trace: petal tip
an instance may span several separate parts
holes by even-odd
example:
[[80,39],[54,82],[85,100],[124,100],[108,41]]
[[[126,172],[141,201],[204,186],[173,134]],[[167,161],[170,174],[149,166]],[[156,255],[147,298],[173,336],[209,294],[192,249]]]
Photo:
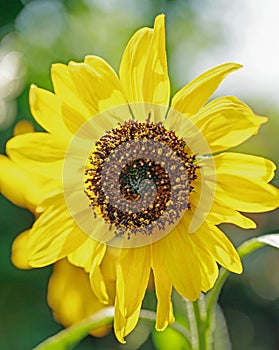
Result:
[[36,104],[37,96],[37,90],[39,89],[37,85],[33,84],[31,84],[29,91],[29,103],[31,108]]
[[226,66],[231,67],[231,71],[233,71],[243,68],[243,65],[239,63],[233,62],[227,62],[229,63],[225,63],[219,67]]
[[157,15],[154,22],[154,26],[156,26],[158,24],[164,24],[165,22],[165,17],[166,17],[164,13],[160,13],[162,14]]
[[37,87],[37,85],[33,83],[30,85],[30,91],[36,89]]
[[256,115],[257,118],[259,118],[259,120],[261,123],[259,124],[263,124],[267,122],[268,122],[268,118],[264,116]]
[[154,21],[154,31],[155,33],[158,32],[162,34],[163,36],[165,33],[165,14],[161,14],[157,15]]

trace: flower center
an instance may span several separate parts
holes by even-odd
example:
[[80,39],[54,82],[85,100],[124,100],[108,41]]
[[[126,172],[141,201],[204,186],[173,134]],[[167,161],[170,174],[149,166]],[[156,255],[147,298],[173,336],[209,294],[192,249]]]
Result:
[[110,226],[117,236],[127,235],[128,239],[134,234],[140,233],[149,235],[156,231],[163,231],[180,219],[182,214],[190,207],[189,196],[194,187],[190,184],[196,179],[196,171],[195,156],[186,154],[186,142],[172,131],[166,129],[162,123],[142,122],[131,120],[107,132],[97,141],[89,157],[85,175],[85,192],[96,215],[100,215]]

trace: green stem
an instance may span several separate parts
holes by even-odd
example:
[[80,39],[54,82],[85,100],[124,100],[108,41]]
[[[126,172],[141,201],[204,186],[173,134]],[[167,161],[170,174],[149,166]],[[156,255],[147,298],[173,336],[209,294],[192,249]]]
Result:
[[197,326],[198,341],[199,345],[199,350],[210,350],[211,348],[211,344],[207,342],[207,329],[206,325],[207,319],[206,309],[203,294],[197,301],[193,302],[193,309],[195,317],[195,321]]
[[215,307],[220,294],[224,284],[229,275],[230,272],[228,270],[221,268],[220,271],[218,280],[217,280],[213,290],[211,291],[213,292],[209,292],[207,298],[207,315],[211,315]]
[[197,327],[199,343],[199,350],[205,350],[204,327],[204,325],[201,317],[199,301],[198,299],[197,301],[193,302],[193,308],[195,316]]
[[[90,331],[112,323],[114,318],[114,307],[108,307],[103,309],[91,316],[83,320],[79,323],[69,327],[63,330],[51,337],[46,340],[32,350],[62,350],[71,349],[81,341]],[[152,311],[148,310],[141,310],[139,318],[153,323],[156,319],[156,313]],[[174,322],[170,327],[174,329],[185,337],[186,341],[190,344],[189,340],[190,336],[188,332],[185,328],[178,324]]]
[[91,316],[83,320],[79,323],[67,328],[63,330],[51,337],[46,340],[32,350],[59,350],[68,349],[79,343],[90,331],[112,323],[114,316],[114,307],[107,307],[98,312]]
[[218,280],[217,280],[213,290],[212,291],[208,293],[207,300],[207,304],[206,308],[207,318],[205,321],[206,337],[206,345],[208,350],[212,349],[213,335],[214,330],[216,321],[215,320],[216,315],[215,314],[215,310],[217,302],[223,286],[225,282],[229,275],[229,271],[222,268],[221,267],[220,271]]
[[189,321],[190,331],[191,349],[194,350],[199,350],[199,333],[198,329],[199,327],[197,321],[196,315],[194,307],[194,303],[185,299],[186,303],[188,317]]

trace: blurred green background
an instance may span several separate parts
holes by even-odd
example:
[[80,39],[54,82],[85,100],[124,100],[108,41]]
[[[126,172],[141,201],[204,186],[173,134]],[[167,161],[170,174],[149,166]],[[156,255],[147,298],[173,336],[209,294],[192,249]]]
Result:
[[[167,1],[151,0],[58,0],[44,1],[12,0],[8,1],[0,0],[0,151],[4,155],[6,141],[12,136],[14,125],[21,119],[32,120],[28,106],[28,90],[32,82],[44,88],[52,89],[49,72],[51,63],[73,60],[81,61],[86,54],[99,55],[108,61],[117,71],[125,45],[136,29],[143,26],[152,26],[154,17],[163,11],[167,17],[167,45],[170,75],[173,93],[196,75],[212,66],[231,60],[244,64],[244,69],[236,73],[223,84],[216,96],[224,94],[234,94],[250,104],[257,113],[269,116],[269,123],[264,126],[257,137],[250,140],[236,150],[265,156],[279,164],[278,146],[279,122],[279,71],[278,66],[279,52],[275,44],[279,30],[276,15],[277,4],[275,0],[258,1],[246,0],[237,0],[233,2],[213,0],[171,0]],[[13,239],[20,233],[32,225],[33,217],[28,211],[14,206],[0,195],[0,350],[28,350],[61,328],[53,319],[46,301],[47,284],[52,268],[23,271],[18,270],[10,263],[10,250]],[[279,350],[279,254],[273,248],[264,248],[244,260],[245,273],[241,276],[231,276],[222,293],[220,301],[228,324],[233,350]],[[150,334],[150,328],[143,324],[135,333],[135,337],[125,346],[118,345],[112,333],[102,340],[88,337],[79,345],[78,349],[143,349],[183,350],[183,343],[168,336],[172,343],[163,342],[158,334]],[[257,230],[244,231],[227,224],[222,227],[237,246],[248,237],[278,230],[278,211],[252,216],[258,224]],[[155,300],[151,292],[145,301],[147,308]],[[279,185],[278,176],[273,183]]]

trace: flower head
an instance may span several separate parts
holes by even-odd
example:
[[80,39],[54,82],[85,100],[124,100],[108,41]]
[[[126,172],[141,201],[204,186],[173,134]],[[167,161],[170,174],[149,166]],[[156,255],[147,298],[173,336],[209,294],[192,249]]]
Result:
[[[204,73],[176,93],[170,102],[170,86],[166,57],[164,15],[155,18],[154,28],[143,28],[136,32],[125,49],[120,68],[119,77],[105,61],[95,56],[86,56],[83,63],[55,64],[52,68],[54,94],[32,85],[30,92],[30,105],[34,118],[48,133],[34,133],[17,136],[7,143],[7,152],[10,158],[21,167],[26,168],[51,185],[52,190],[42,197],[36,208],[37,220],[29,232],[21,234],[27,237],[28,265],[32,267],[45,266],[66,257],[70,263],[85,270],[88,274],[92,290],[101,304],[111,303],[107,285],[111,280],[115,289],[115,318],[114,327],[117,338],[121,341],[136,325],[149,278],[153,274],[158,302],[156,328],[161,331],[174,320],[171,299],[172,288],[189,300],[196,300],[202,291],[206,292],[213,286],[218,274],[218,263],[233,272],[242,273],[242,265],[236,250],[217,225],[223,222],[232,223],[244,228],[253,228],[256,224],[241,212],[260,212],[274,209],[278,205],[279,191],[268,183],[272,178],[276,166],[270,161],[259,157],[224,151],[241,143],[257,133],[266,118],[255,115],[247,105],[234,97],[225,96],[206,103],[224,78],[230,73],[238,69],[240,65],[232,63],[223,64]],[[18,252],[16,239],[13,251]]]

